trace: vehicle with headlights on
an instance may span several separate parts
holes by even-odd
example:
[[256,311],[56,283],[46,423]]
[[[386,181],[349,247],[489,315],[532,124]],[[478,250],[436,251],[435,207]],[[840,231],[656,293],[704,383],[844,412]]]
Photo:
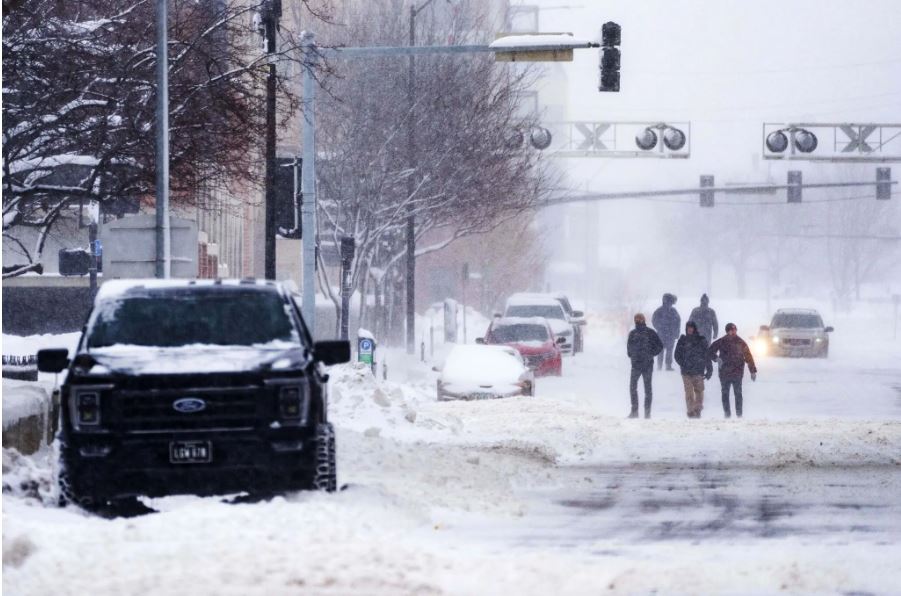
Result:
[[816,310],[810,309],[779,309],[773,316],[770,325],[760,327],[760,332],[757,338],[757,343],[760,351],[773,356],[802,357],[816,357],[827,358],[829,353],[829,334],[833,331],[833,327],[824,325],[822,318]]
[[336,341],[313,343],[291,293],[276,282],[250,280],[226,281],[149,280],[145,281],[109,281],[101,286],[79,344],[71,359],[66,350],[40,350],[37,367],[44,372],[66,372],[60,391],[61,402],[59,483],[62,499],[92,510],[136,502],[137,497],[182,494],[208,495],[242,493],[265,495],[301,489],[336,490],[335,435],[328,418],[326,366],[349,360],[349,343]]

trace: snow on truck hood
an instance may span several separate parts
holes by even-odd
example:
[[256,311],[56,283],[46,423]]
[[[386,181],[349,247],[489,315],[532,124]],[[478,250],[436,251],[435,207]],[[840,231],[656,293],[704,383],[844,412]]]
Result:
[[[280,341],[267,343],[249,346],[196,344],[176,347],[167,347],[120,345],[92,349],[88,352],[99,364],[112,372],[134,375],[151,374],[225,373],[246,372],[263,368],[289,368],[304,359],[304,350],[295,343]],[[98,373],[96,365],[91,372]]]

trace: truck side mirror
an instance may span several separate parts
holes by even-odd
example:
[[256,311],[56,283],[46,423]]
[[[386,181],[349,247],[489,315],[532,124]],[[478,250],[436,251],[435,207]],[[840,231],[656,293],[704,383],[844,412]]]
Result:
[[321,362],[326,365],[331,365],[349,362],[351,355],[350,341],[341,340],[328,340],[315,342],[313,346],[313,354],[316,361]]
[[759,330],[762,333],[767,333],[770,331],[770,327],[766,325],[760,325]]
[[825,328],[825,332],[829,333],[834,331],[834,329],[832,326],[828,326]]
[[584,316],[584,311],[578,310],[574,310],[572,313],[572,317],[575,318],[583,318]]
[[485,338],[481,337],[475,339],[476,344],[483,345],[486,343],[485,340]]
[[556,344],[562,345],[566,343],[566,338],[564,337],[558,337],[556,340]]
[[39,372],[53,373],[57,373],[61,372],[67,368],[69,364],[68,353],[68,349],[42,349],[37,352],[37,367]]

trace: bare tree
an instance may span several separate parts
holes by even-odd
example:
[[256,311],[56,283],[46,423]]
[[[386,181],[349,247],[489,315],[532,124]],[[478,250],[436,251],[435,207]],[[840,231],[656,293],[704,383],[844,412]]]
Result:
[[[489,55],[473,54],[457,57],[417,57],[412,110],[408,105],[409,82],[406,58],[365,58],[334,63],[339,78],[330,80],[330,95],[320,103],[319,149],[326,157],[319,162],[320,234],[338,244],[341,236],[354,236],[358,245],[351,278],[356,289],[376,281],[379,293],[399,304],[398,288],[402,279],[397,266],[406,254],[403,239],[407,215],[414,215],[418,257],[443,249],[461,237],[484,233],[540,203],[549,187],[549,174],[536,152],[512,141],[520,130],[527,133],[535,123],[535,114],[524,114],[521,97],[536,75],[534,70],[496,65]],[[344,27],[324,37],[336,45],[348,40],[360,45],[406,45],[407,5],[394,0],[349,3]],[[418,37],[425,43],[484,43],[488,31],[496,30],[484,3],[464,2],[451,9],[437,9],[420,23]],[[412,168],[409,159],[409,142],[415,147]],[[375,279],[368,273],[372,267],[380,273]],[[341,307],[336,295],[332,296],[337,309]],[[331,285],[326,278],[325,291],[330,292]]]

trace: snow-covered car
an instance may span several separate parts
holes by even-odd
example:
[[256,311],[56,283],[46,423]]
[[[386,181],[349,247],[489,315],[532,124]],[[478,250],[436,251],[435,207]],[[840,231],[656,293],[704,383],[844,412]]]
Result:
[[573,344],[573,353],[579,353],[584,351],[584,328],[587,324],[583,311],[573,309],[572,305],[568,297],[565,294],[557,293],[552,296],[559,301],[563,307],[566,314],[573,326],[574,333]]
[[322,366],[347,361],[351,353],[347,341],[313,342],[288,291],[278,283],[252,280],[230,281],[145,280],[107,282],[100,288],[87,324],[71,361],[67,350],[40,350],[37,365],[43,372],[68,372],[61,387],[60,454],[59,480],[62,497],[89,509],[134,502],[135,497],[181,494],[273,493],[314,488],[332,491],[336,488],[335,437],[327,416],[327,374]]
[[564,339],[559,348],[565,354],[573,354],[574,350],[576,330],[578,326],[571,321],[560,301],[551,295],[528,293],[517,293],[508,298],[503,315],[505,317],[515,317],[524,318],[539,317],[547,319],[556,337]]
[[469,345],[459,344],[452,348],[439,372],[437,383],[437,397],[439,401],[450,400],[466,400],[489,399],[514,396],[533,396],[535,389],[535,379],[533,371],[525,364],[522,357],[517,350],[509,346],[491,345]]
[[558,341],[563,341],[556,337],[546,319],[535,317],[532,318],[497,318],[493,320],[486,333],[484,338],[480,338],[476,341],[488,345],[505,345],[515,348],[522,356],[527,366],[533,370],[536,376],[551,375],[562,376],[562,356]]
[[779,309],[773,316],[770,325],[760,326],[760,332],[755,343],[758,351],[773,356],[808,357],[828,357],[829,349],[829,333],[833,332],[833,327],[824,325],[822,318],[816,310],[810,309]]

